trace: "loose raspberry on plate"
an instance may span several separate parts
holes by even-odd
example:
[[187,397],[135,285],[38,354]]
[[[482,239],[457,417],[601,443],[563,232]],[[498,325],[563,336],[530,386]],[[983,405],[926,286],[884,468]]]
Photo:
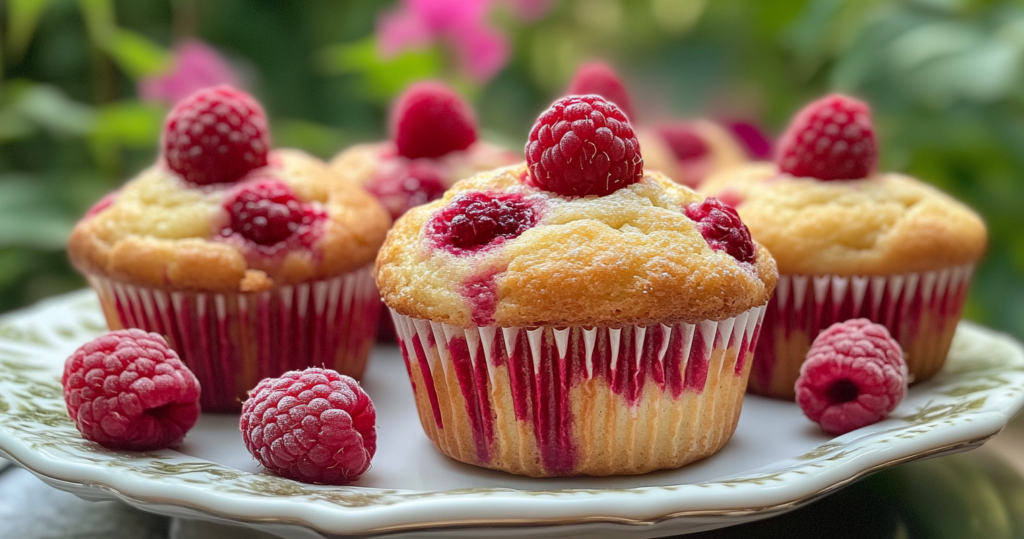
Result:
[[576,72],[566,92],[567,95],[599,95],[609,102],[615,104],[630,119],[635,121],[636,118],[628,92],[624,84],[611,66],[602,62],[594,61],[582,65]]
[[351,483],[368,470],[376,449],[375,410],[371,400],[354,379],[328,369],[310,368],[303,371],[290,371],[277,378],[265,378],[251,392],[242,409],[240,427],[245,445],[254,458],[269,470],[283,477],[310,483],[339,485]]
[[164,128],[162,146],[164,157],[170,169],[181,175],[186,181],[198,185],[235,182],[253,170],[266,165],[270,142],[269,132],[264,111],[252,97],[242,91],[226,86],[219,86],[200,91],[178,103],[169,114]]
[[446,247],[456,254],[469,253],[517,237],[536,224],[538,216],[532,204],[519,195],[511,194],[493,195],[481,192],[467,192],[457,196],[439,211],[427,224],[427,230],[438,245]]
[[756,257],[756,250],[749,231],[734,208],[721,202],[713,197],[709,197],[702,202],[694,202],[685,206],[684,211],[689,218],[696,222],[699,230],[712,249],[724,251],[739,261],[753,263]]
[[899,344],[882,325],[873,323],[865,319],[856,319],[834,324],[817,336],[812,345],[795,386],[797,402],[808,418],[820,424],[825,433],[839,435],[881,421],[903,400],[907,389],[907,367]]
[[440,198],[444,194],[445,188],[442,182],[442,174],[433,163],[423,160],[407,160],[399,157],[382,161],[380,167],[365,187],[390,212],[392,219],[396,219],[412,208]]
[[567,196],[606,195],[639,181],[643,175],[643,162],[638,142],[623,112],[600,96],[567,96],[556,101],[538,119],[530,133],[525,153],[532,183],[540,188]]
[[224,206],[230,217],[229,225],[222,230],[221,235],[227,237],[237,234],[261,247],[274,247],[294,237],[301,237],[311,233],[316,223],[324,218],[324,213],[308,204],[303,204],[288,185],[274,178],[260,178],[244,184],[226,199]]
[[477,140],[476,122],[471,108],[462,98],[441,83],[427,81],[413,84],[400,96],[391,112],[391,133],[399,154],[410,159],[423,158],[437,158],[454,151],[464,150]]
[[84,438],[113,449],[152,450],[167,447],[181,441],[197,421],[200,411],[200,386],[196,378],[169,347],[163,337],[137,329],[112,331],[87,343],[73,353],[66,361],[62,378],[63,392],[69,415]]
[[710,151],[710,147],[701,135],[688,123],[673,123],[658,126],[655,130],[667,144],[681,162],[706,156]]
[[878,152],[870,110],[867,104],[844,95],[834,94],[808,104],[794,117],[780,141],[778,149],[777,162],[781,171],[797,177],[808,177],[824,180],[860,179],[869,176],[875,169]]

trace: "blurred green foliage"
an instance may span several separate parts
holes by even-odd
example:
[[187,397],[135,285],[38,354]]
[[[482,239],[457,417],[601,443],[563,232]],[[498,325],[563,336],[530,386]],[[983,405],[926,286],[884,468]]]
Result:
[[374,26],[377,15],[395,2],[373,0],[281,2],[246,0],[5,0],[2,12],[0,107],[0,311],[84,285],[68,264],[62,246],[70,228],[92,203],[153,160],[165,105],[143,103],[135,96],[138,79],[167,70],[173,42],[195,36],[225,53],[270,113],[277,146],[298,146],[325,157],[352,142],[383,137],[387,103],[411,80],[429,77],[446,79],[475,100],[486,136],[518,148],[537,113],[563,88],[580,62],[600,56],[620,68],[641,107],[640,120],[666,113],[755,119],[776,133],[803,103],[833,89],[865,97],[873,105],[881,139],[883,168],[914,174],[956,195],[984,215],[991,231],[991,249],[976,277],[967,316],[1024,338],[1024,236],[1021,232],[1024,170],[1024,6],[1017,2],[980,0],[561,0],[540,20],[526,26],[501,9],[492,14],[512,41],[512,58],[500,75],[481,87],[450,73],[450,52],[438,45],[384,59],[377,54]]

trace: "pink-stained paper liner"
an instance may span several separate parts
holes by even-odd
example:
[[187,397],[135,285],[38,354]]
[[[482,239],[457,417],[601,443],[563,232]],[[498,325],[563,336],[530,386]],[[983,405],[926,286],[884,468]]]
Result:
[[605,475],[637,474],[659,469],[675,468],[715,453],[730,439],[738,420],[753,352],[764,311],[764,305],[723,321],[615,328],[551,327],[519,328],[481,327],[463,328],[392,313],[423,428],[441,452],[466,463],[532,476]]
[[356,378],[362,375],[376,335],[380,304],[370,266],[341,276],[253,293],[209,293],[163,290],[127,284],[95,275],[87,277],[98,294],[109,326],[112,330],[128,327],[139,328],[163,335],[199,380],[202,388],[201,405],[205,412],[233,412],[239,410],[249,391],[263,378],[280,376],[284,372],[313,366],[330,368]]
[[773,298],[769,302],[749,381],[749,390],[757,394],[790,400],[794,398],[794,387],[800,368],[815,337],[833,323],[856,318],[865,318],[885,326],[902,347],[912,382],[924,381],[936,374],[943,365],[960,316],[974,266],[966,265],[936,271],[886,276],[780,275]]

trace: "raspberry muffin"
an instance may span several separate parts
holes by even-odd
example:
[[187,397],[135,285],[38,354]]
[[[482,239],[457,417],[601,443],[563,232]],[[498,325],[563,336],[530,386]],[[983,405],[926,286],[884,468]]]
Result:
[[[384,142],[356,145],[340,153],[331,162],[332,169],[345,178],[363,186],[387,208],[395,220],[411,208],[437,199],[457,181],[483,171],[520,162],[522,157],[513,152],[477,139],[476,122],[470,106],[451,90],[440,83],[427,81],[411,85],[396,102],[392,110],[390,123],[391,139]],[[395,341],[394,329],[386,311],[382,311],[378,337],[383,341]]]
[[396,223],[377,258],[377,283],[394,317],[423,428],[440,451],[463,462],[530,476],[638,474],[682,465],[712,455],[727,442],[736,426],[762,313],[776,281],[776,267],[766,249],[757,246],[733,210],[643,168],[640,149],[623,112],[594,95],[561,99],[539,117],[527,147],[527,163],[485,172],[457,183],[438,201],[412,209]]
[[477,139],[476,119],[469,105],[450,89],[437,82],[426,81],[412,85],[401,95],[392,108],[390,122],[390,141],[355,145],[339,153],[330,163],[331,168],[347,179],[363,186],[383,204],[395,220],[411,208],[437,199],[457,181],[482,171],[521,162],[521,155]]
[[961,312],[972,270],[986,249],[986,226],[972,210],[931,186],[902,174],[876,172],[877,146],[868,105],[841,95],[831,95],[808,105],[793,120],[780,143],[777,162],[750,165],[709,179],[701,191],[735,205],[755,238],[769,248],[777,261],[780,275],[777,291],[769,307],[749,383],[751,392],[791,400],[800,367],[815,336],[833,323],[853,318],[865,318],[884,325],[903,348],[912,381],[927,380],[942,368]]
[[[706,119],[696,119],[688,121],[672,121],[637,127],[635,131],[639,143],[644,149],[645,167],[650,170],[657,170],[681,184],[695,188],[709,175],[746,162],[749,157],[742,140],[723,125]],[[609,66],[601,62],[589,62],[578,69],[567,91],[568,95],[597,94],[615,104],[635,124],[636,118],[627,89],[615,71]],[[743,124],[748,131],[752,126]]]
[[76,226],[69,241],[69,257],[97,291],[111,329],[134,327],[164,335],[203,385],[202,406],[205,411],[235,411],[257,381],[293,369],[325,365],[355,377],[361,376],[375,334],[379,308],[370,266],[391,222],[384,208],[359,187],[338,177],[325,163],[297,150],[271,150],[264,112],[251,97],[227,86],[202,91],[176,105],[167,118],[159,161],[97,204]]

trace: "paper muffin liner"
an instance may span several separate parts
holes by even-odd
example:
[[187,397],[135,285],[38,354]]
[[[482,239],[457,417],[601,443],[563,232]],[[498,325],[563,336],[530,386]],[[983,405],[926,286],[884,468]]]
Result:
[[463,328],[405,316],[391,310],[424,430],[441,452],[467,463],[529,476],[624,475],[678,467],[715,453],[730,439],[738,421],[751,361],[765,307],[761,306],[724,321],[613,328],[555,327],[514,328],[488,327]]
[[287,371],[315,366],[330,368],[356,378],[362,375],[376,335],[380,304],[370,266],[333,278],[280,287],[257,293],[210,293],[164,290],[128,284],[95,275],[87,277],[98,294],[110,329],[138,328],[163,335],[199,380],[202,388],[201,405],[205,412],[231,412],[239,410],[249,391],[264,377],[276,377]]
[[758,342],[748,389],[756,394],[786,399],[794,399],[794,387],[800,368],[815,337],[833,323],[856,318],[865,318],[885,326],[902,347],[912,383],[927,380],[942,368],[959,319],[974,266],[964,265],[936,271],[886,276],[779,275],[776,291],[767,307],[762,335]]

